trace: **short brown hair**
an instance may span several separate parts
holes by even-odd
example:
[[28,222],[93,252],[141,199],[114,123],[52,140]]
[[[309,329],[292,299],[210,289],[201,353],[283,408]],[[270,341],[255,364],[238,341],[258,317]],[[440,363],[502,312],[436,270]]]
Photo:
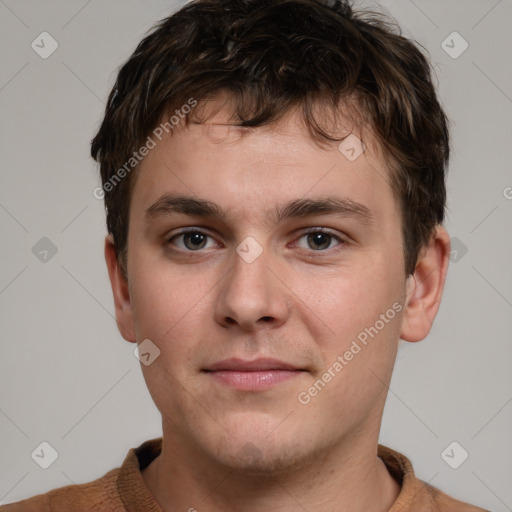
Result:
[[[399,28],[383,15],[369,12],[356,13],[348,1],[312,0],[197,0],[189,3],[173,15],[159,22],[140,43],[130,58],[121,68],[107,104],[104,119],[91,147],[91,156],[99,162],[104,193],[108,232],[113,235],[120,265],[126,277],[128,218],[134,173],[121,173],[124,179],[111,182],[115,176],[165,116],[188,103],[207,99],[221,90],[227,90],[234,99],[233,119],[242,126],[255,127],[275,122],[292,109],[300,109],[305,123],[314,139],[321,142],[342,140],[326,130],[318,121],[318,105],[329,106],[334,114],[342,101],[356,97],[359,117],[374,134],[390,167],[390,183],[401,208],[405,267],[406,276],[414,271],[420,249],[429,242],[436,225],[443,223],[446,198],[445,175],[449,154],[449,137],[446,117],[436,95],[429,62],[417,44],[401,35]],[[190,116],[181,114],[186,125]]]

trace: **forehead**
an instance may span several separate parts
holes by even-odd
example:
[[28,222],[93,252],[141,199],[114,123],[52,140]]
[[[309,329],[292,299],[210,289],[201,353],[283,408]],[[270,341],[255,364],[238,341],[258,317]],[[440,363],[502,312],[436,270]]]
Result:
[[277,122],[264,126],[247,128],[238,126],[231,120],[231,109],[218,99],[202,108],[210,110],[203,122],[192,121],[187,127],[180,125],[171,133],[163,137],[142,161],[132,190],[132,210],[145,211],[165,193],[175,193],[210,200],[225,206],[224,210],[237,215],[242,211],[254,219],[269,219],[269,208],[298,198],[336,196],[366,205],[377,217],[387,209],[396,214],[397,209],[389,183],[388,171],[370,131],[357,129],[347,121],[340,135],[347,137],[343,143],[336,142],[320,145],[314,140],[298,112],[290,112]]

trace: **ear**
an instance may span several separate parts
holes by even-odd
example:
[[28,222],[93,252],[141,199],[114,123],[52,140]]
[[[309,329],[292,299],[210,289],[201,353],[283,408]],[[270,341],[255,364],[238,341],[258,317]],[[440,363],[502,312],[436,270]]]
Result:
[[105,250],[104,252],[114,299],[116,319],[117,326],[123,338],[130,342],[136,342],[131,303],[128,283],[123,274],[119,265],[116,247],[113,241],[112,235],[109,234],[105,239]]
[[428,245],[421,250],[414,273],[407,278],[407,291],[406,304],[400,336],[404,340],[412,342],[423,340],[429,333],[440,305],[448,267],[450,251],[450,238],[445,228],[438,225]]

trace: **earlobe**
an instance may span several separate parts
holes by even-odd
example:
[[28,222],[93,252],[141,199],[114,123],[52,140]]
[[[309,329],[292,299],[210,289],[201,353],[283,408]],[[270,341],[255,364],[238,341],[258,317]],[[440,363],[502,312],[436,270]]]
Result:
[[116,322],[119,330],[124,339],[130,342],[136,342],[135,330],[134,329],[132,309],[128,283],[124,276],[119,264],[116,246],[113,241],[112,235],[108,234],[105,239],[105,248],[104,253],[113,294],[115,308]]
[[429,333],[440,305],[448,267],[450,250],[450,238],[445,228],[438,225],[427,247],[422,248],[414,273],[409,276],[407,280],[405,305],[400,338],[412,342],[423,340]]

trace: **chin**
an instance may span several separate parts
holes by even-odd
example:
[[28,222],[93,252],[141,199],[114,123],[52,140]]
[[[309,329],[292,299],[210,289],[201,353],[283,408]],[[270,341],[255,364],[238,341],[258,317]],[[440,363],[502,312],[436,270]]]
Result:
[[238,446],[237,449],[218,454],[218,461],[227,466],[232,470],[249,475],[256,475],[268,477],[272,477],[282,473],[289,474],[290,471],[296,468],[303,467],[306,460],[313,455],[307,453],[307,451],[296,442],[291,446],[284,442],[279,446],[275,443],[270,444],[267,440],[258,442],[248,441]]
[[224,432],[225,436],[221,439],[212,439],[204,448],[214,460],[232,471],[233,470],[251,475],[269,476],[287,472],[288,473],[295,468],[303,467],[307,460],[314,457],[315,449],[313,441],[310,437],[307,447],[300,439],[302,433],[285,429],[284,424],[276,428],[282,420],[272,422],[272,428],[269,428],[268,422],[263,422],[262,428],[257,428],[258,422],[253,416],[253,422],[242,424],[238,422],[229,429],[230,435]]

